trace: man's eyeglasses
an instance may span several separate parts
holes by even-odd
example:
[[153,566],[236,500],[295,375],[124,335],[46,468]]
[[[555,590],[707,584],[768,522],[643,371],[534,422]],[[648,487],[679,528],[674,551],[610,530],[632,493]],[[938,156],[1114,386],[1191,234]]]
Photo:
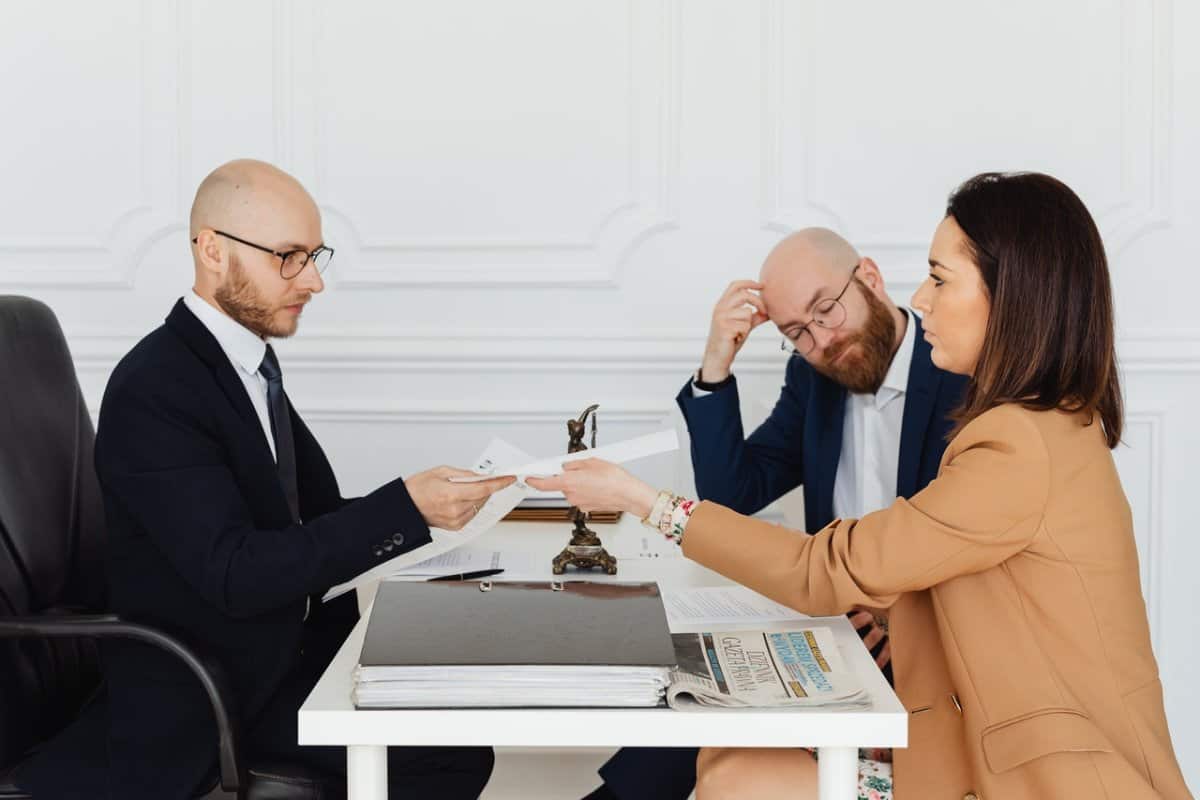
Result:
[[846,321],[847,313],[841,300],[852,282],[859,266],[857,263],[852,269],[847,283],[836,297],[818,300],[814,307],[812,320],[792,334],[785,334],[780,348],[785,352],[806,357],[815,349],[816,341],[809,328],[814,324],[828,330],[839,328]]
[[[271,254],[281,259],[280,270],[280,276],[286,280],[296,278],[311,260],[319,275],[325,271],[331,261],[334,254],[334,249],[321,245],[310,252],[302,249],[287,251],[278,251],[243,239],[223,231],[213,229],[215,234],[261,251]],[[193,245],[197,243],[198,237],[191,239]]]

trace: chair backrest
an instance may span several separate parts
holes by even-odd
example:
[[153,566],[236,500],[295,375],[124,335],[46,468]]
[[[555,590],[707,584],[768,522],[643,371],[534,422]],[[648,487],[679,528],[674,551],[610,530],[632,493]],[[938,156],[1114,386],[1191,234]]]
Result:
[[[68,610],[102,611],[104,584],[102,503],[92,461],[94,432],[63,333],[52,311],[40,301],[18,296],[0,296],[0,615],[53,614]],[[100,675],[97,649],[90,640],[0,640],[0,767],[12,762],[31,746],[54,734],[76,715],[82,702],[94,691]]]

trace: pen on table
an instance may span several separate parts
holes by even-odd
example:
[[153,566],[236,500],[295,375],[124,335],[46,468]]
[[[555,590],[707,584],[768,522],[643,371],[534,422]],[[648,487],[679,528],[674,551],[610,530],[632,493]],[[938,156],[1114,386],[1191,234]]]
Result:
[[469,572],[444,575],[429,578],[427,582],[436,581],[470,580],[478,578],[490,577],[501,573],[505,570],[501,568],[495,568]]

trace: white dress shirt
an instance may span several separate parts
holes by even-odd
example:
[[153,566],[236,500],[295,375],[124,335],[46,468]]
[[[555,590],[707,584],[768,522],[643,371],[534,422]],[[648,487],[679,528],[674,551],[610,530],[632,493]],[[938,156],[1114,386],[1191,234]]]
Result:
[[[260,423],[261,428],[273,458],[277,460],[269,413],[267,379],[260,374],[259,369],[266,352],[267,342],[191,291],[183,299],[184,303],[217,340],[243,384]],[[306,596],[303,620],[308,620],[311,608],[311,597]]]
[[908,378],[915,341],[915,326],[912,311],[907,311],[906,330],[881,386],[875,394],[848,393],[845,409],[841,451],[834,483],[833,509],[836,518],[857,519],[868,513],[888,507],[896,498],[899,452]]
[[269,413],[267,381],[258,371],[266,352],[266,342],[256,334],[232,319],[192,291],[183,297],[183,302],[216,339],[245,387],[249,398],[258,418],[264,435],[273,457],[275,457],[275,445],[272,433]]
[[[833,510],[836,518],[857,519],[868,513],[888,507],[896,498],[899,452],[907,385],[915,341],[914,312],[906,309],[906,330],[880,389],[874,394],[848,393],[844,417],[841,451],[836,472],[833,497]],[[702,397],[712,393],[697,386],[694,378],[691,387],[694,397]]]

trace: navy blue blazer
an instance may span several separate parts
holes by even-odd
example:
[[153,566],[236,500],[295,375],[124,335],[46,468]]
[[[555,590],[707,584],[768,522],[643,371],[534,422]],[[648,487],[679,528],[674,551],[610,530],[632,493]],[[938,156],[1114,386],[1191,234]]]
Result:
[[[841,450],[847,390],[814,370],[804,359],[795,356],[788,361],[785,384],[770,416],[748,438],[744,437],[736,378],[707,396],[694,397],[690,379],[676,398],[690,432],[692,460],[698,496],[751,515],[803,483],[807,532],[816,532],[833,520],[833,488]],[[967,378],[942,371],[932,363],[919,318],[909,314],[916,327],[902,423],[896,492],[898,497],[911,497],[936,477],[952,423],[947,417],[960,402]]]
[[[343,499],[324,452],[293,408],[289,410],[296,448],[301,524],[293,523],[270,449],[244,386],[215,338],[180,300],[163,325],[144,338],[116,367],[104,393],[94,455],[106,511],[110,602],[115,613],[174,632],[216,661],[232,688],[246,730],[294,664],[305,628],[330,623],[343,631],[358,614],[353,592],[322,606],[318,599],[326,590],[399,553],[430,542],[429,529],[399,478],[358,500]],[[186,798],[215,765],[216,728],[206,699],[195,679],[174,658],[135,642],[115,642],[104,647],[109,696],[111,796],[126,798]],[[304,623],[307,597],[314,597],[311,617]]]

